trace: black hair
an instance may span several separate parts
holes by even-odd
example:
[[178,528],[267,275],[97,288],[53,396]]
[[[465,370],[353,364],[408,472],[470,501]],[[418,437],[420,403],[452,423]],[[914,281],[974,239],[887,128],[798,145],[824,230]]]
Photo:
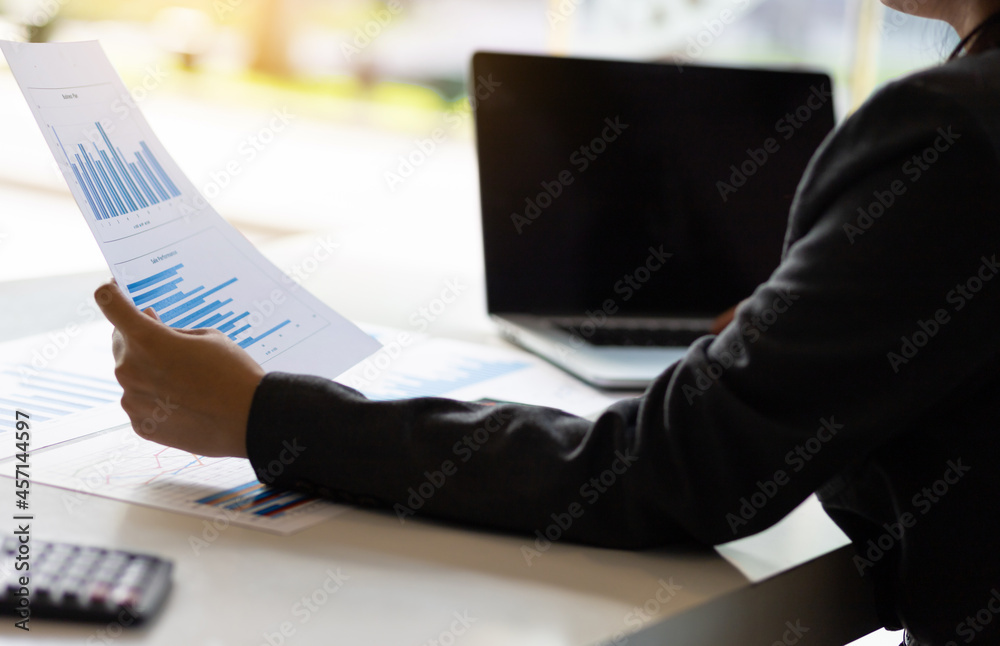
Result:
[[965,36],[957,45],[947,60],[953,60],[964,54],[976,54],[996,48],[1000,48],[1000,12],[996,12],[987,18]]

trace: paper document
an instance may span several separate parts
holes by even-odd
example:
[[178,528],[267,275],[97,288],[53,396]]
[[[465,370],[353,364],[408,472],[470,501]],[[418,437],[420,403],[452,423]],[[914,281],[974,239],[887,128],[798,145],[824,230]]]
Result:
[[1,48],[61,170],[118,283],[140,308],[153,308],[168,326],[187,329],[214,328],[228,335],[268,371],[280,370],[334,377],[378,349],[378,343],[305,290],[266,259],[207,203],[158,141],[97,42],[44,44],[0,42]]
[[[343,511],[344,507],[293,493],[276,492],[258,482],[248,460],[240,458],[207,458],[156,444],[136,436],[116,400],[121,392],[113,380],[109,323],[99,321],[79,328],[72,343],[54,353],[50,333],[0,344],[0,355],[12,361],[0,373],[0,409],[20,409],[31,415],[33,480],[69,490],[64,499],[69,506],[90,494],[213,519],[220,522],[285,534],[303,529]],[[440,396],[475,401],[486,399],[552,406],[581,415],[596,414],[615,401],[523,351],[434,338],[386,328],[366,327],[366,331],[386,344],[383,349],[337,379],[380,400],[419,396]],[[12,478],[16,442],[7,440],[0,448],[0,476]],[[0,440],[13,429],[0,421]]]
[[32,437],[33,448],[39,448],[77,437],[89,426],[80,420],[100,420],[98,428],[106,428],[127,422],[127,417],[118,404],[123,392],[114,376],[114,361],[111,348],[111,325],[103,319],[82,325],[74,324],[65,329],[0,343],[0,460],[15,454],[19,451],[13,437],[17,410],[29,416],[34,433]]
[[[294,492],[271,489],[258,480],[248,460],[239,458],[210,458],[167,447],[141,438],[126,424],[32,453],[33,480],[70,490],[62,499],[67,510],[82,502],[82,494],[90,494],[212,519],[223,523],[289,535],[345,511],[345,507]],[[192,547],[197,548],[197,540],[193,539]]]
[[339,377],[337,381],[359,391],[371,400],[387,400],[417,397],[440,397],[468,401],[490,400],[519,403],[557,408],[581,416],[594,416],[621,398],[603,394],[533,355],[518,349],[488,346],[449,339],[425,337],[399,330],[367,328],[385,345],[382,349]]
[[777,524],[757,534],[715,547],[716,552],[741,571],[751,582],[758,583],[850,544],[850,540],[825,512],[814,494]]

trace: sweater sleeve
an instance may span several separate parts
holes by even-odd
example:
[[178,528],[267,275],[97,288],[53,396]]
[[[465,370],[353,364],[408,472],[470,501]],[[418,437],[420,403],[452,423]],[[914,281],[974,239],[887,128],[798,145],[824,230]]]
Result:
[[1000,308],[997,256],[1000,226],[996,201],[987,197],[1000,175],[994,146],[975,117],[946,94],[911,82],[890,86],[851,119],[823,146],[808,170],[794,204],[783,262],[738,312],[735,321],[718,336],[702,337],[639,398],[614,404],[593,422],[552,409],[511,405],[492,407],[433,398],[375,402],[340,384],[312,377],[269,373],[253,399],[247,437],[248,453],[260,480],[341,500],[389,508],[403,520],[418,514],[488,527],[616,547],[637,548],[693,539],[712,545],[757,532],[775,523],[827,481],[876,448],[898,438],[962,388],[997,350],[1000,338],[987,323]]

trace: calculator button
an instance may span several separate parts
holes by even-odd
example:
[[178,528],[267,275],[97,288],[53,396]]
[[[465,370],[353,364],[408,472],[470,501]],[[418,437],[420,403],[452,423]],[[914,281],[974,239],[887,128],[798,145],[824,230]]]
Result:
[[105,582],[98,582],[91,585],[86,596],[89,603],[93,605],[103,605],[107,600],[112,590],[112,586]]
[[[31,580],[30,589],[32,618],[57,618],[96,622],[112,622],[127,607],[134,624],[139,624],[160,609],[171,587],[172,563],[156,557],[125,551],[33,540],[31,544]],[[13,595],[20,589],[18,573],[14,568],[19,543],[14,536],[0,536],[0,614],[16,614],[18,598]]]
[[112,603],[119,607],[134,607],[138,606],[142,596],[140,588],[131,587],[120,587],[115,589],[110,598]]

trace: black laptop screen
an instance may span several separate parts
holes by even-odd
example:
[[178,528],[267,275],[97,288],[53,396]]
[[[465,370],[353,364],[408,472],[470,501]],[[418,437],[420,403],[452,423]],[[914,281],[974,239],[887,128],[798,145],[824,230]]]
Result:
[[835,123],[829,76],[814,74],[477,53],[473,69],[488,301],[490,313],[580,316],[611,302],[620,315],[711,315],[724,310],[751,294],[778,265],[791,201],[806,164]]

